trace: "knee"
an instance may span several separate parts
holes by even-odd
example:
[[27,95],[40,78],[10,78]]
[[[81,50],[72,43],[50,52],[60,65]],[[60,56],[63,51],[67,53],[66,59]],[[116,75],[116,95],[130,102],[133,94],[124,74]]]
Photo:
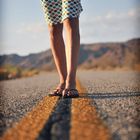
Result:
[[69,19],[69,18],[64,21],[64,26],[67,32],[74,35],[79,36],[80,36],[79,25],[79,20],[77,18]]
[[50,25],[48,26],[49,32],[50,37],[53,38],[57,37],[61,35],[62,35],[62,28],[63,30],[62,25],[58,24],[60,25]]
[[67,34],[72,35],[74,38],[79,39],[80,38],[80,34],[79,25],[78,19],[66,19],[64,22],[64,26],[66,30]]

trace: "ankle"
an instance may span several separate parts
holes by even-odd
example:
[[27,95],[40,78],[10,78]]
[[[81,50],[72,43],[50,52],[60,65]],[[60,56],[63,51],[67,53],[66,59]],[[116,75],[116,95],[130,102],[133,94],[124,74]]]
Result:
[[75,74],[72,73],[68,73],[66,79],[66,87],[69,88],[75,88],[76,84]]
[[66,82],[66,88],[75,88],[76,86],[76,81],[74,80],[69,80],[67,81]]
[[60,78],[59,80],[58,89],[60,87],[61,89],[61,87],[65,88],[66,82],[66,80],[62,78]]
[[66,84],[66,79],[64,79],[60,78],[59,83],[62,84]]
[[60,81],[59,84],[66,84],[66,81]]
[[66,82],[71,82],[75,81],[75,76],[73,75],[67,75],[66,80]]
[[66,84],[67,83],[59,83],[57,86],[57,88],[65,88]]

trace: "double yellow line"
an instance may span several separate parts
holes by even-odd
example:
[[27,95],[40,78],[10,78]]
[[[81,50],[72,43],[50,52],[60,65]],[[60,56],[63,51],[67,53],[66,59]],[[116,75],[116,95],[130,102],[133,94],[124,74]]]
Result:
[[[71,118],[70,127],[71,125],[70,134],[70,139],[73,140],[109,140],[110,136],[109,132],[107,128],[100,119],[97,114],[95,107],[91,105],[91,99],[89,98],[82,98],[82,93],[87,93],[86,89],[84,88],[78,79],[76,81],[76,85],[79,92],[81,96],[78,98],[72,99],[71,110]],[[59,97],[44,97],[33,109],[32,111],[27,113],[23,118],[10,129],[8,129],[0,140],[34,140],[36,139],[43,128],[45,124],[48,120],[56,104],[59,99]]]
[[[92,104],[93,100],[92,100],[89,98],[88,98],[76,98],[72,100],[71,111],[72,116],[71,119],[71,124],[70,139],[73,140],[111,140],[109,131],[107,128],[100,118],[99,118],[97,114],[96,109]],[[85,87],[81,84],[79,80],[77,80],[77,87],[81,94],[81,97],[82,97],[82,94],[86,94],[87,92]]]
[[51,113],[58,99],[58,97],[54,97],[50,98],[48,97],[44,97],[44,99],[37,104],[33,109],[33,110],[25,115],[25,117],[24,117],[10,129],[5,133],[1,140],[35,140],[37,138],[38,134],[41,130],[45,124],[47,120],[48,120]]

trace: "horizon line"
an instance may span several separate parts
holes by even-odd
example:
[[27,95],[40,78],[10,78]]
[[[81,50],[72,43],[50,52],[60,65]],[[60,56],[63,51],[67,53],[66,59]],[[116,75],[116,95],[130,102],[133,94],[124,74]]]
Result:
[[[124,41],[119,40],[121,41],[100,41],[102,42],[98,41],[96,43],[96,41],[92,43],[80,43],[80,47],[82,45],[90,45],[104,43],[124,43],[128,41],[136,39],[140,39],[140,37],[134,37],[132,38],[131,36],[131,38],[123,40]],[[16,53],[8,53],[6,54],[7,53],[3,53],[1,54],[0,52],[0,56],[9,55],[17,55],[22,57],[26,57],[26,56],[40,53],[50,50],[52,49],[50,48],[40,51],[36,52],[31,52],[27,54],[22,54],[24,55],[14,52]]]

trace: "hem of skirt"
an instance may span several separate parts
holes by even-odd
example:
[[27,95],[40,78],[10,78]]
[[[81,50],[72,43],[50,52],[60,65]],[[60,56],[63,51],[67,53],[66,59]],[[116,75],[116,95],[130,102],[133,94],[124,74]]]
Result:
[[68,18],[70,19],[78,17],[80,17],[80,15],[83,10],[82,8],[78,13],[79,14],[73,15],[75,16],[68,15],[63,18],[60,23],[63,23],[64,20]]
[[83,10],[84,9],[81,9],[78,14],[73,16],[69,15],[65,16],[60,22],[52,23],[47,21],[49,25],[54,25],[58,24],[63,23],[64,20],[68,18],[70,19],[73,18],[80,17],[80,15]]
[[78,17],[80,17],[80,14],[73,16],[69,16],[69,15],[62,19],[60,23],[63,23],[64,20],[68,18],[70,19]]

